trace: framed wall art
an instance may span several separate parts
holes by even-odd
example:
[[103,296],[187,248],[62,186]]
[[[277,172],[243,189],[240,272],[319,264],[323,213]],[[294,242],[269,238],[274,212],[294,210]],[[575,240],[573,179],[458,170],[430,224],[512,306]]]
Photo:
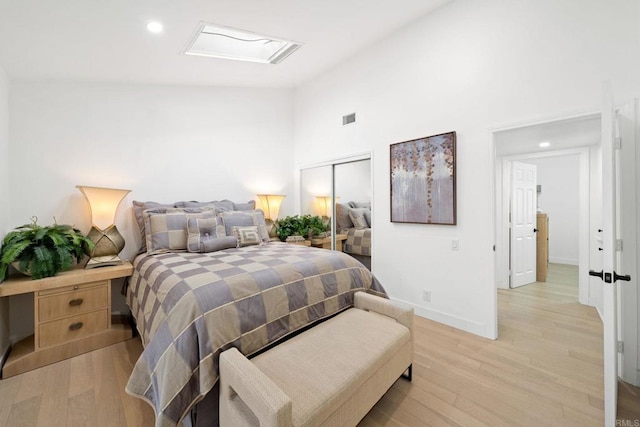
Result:
[[456,163],[455,159],[456,147],[456,132],[450,132],[393,144],[390,147],[391,209],[391,222],[456,225]]

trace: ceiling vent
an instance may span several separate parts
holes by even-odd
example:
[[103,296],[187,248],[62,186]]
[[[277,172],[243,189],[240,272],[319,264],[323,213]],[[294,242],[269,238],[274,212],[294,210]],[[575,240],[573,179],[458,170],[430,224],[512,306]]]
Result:
[[201,22],[183,53],[189,55],[195,55],[236,60],[275,64],[279,63],[301,47],[300,43],[223,26]]
[[356,113],[352,113],[342,117],[342,124],[345,125],[355,123],[356,119]]

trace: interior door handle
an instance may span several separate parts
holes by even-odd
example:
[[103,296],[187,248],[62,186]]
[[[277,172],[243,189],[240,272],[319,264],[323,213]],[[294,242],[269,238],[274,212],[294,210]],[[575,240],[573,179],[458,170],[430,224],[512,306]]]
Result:
[[538,230],[539,229],[535,228],[533,230],[534,233],[538,232]]
[[614,282],[619,280],[626,281],[630,281],[631,279],[630,275],[618,275],[614,270],[613,274]]
[[592,276],[598,277],[601,279],[605,278],[604,277],[604,273],[602,270],[598,272],[597,272],[593,270],[589,270],[589,275]]
[[618,275],[614,270],[612,278],[611,273],[605,273],[602,271],[597,272],[593,270],[589,270],[589,275],[601,278],[601,279],[607,283],[614,283],[619,280],[626,281],[630,281],[631,279],[630,275]]

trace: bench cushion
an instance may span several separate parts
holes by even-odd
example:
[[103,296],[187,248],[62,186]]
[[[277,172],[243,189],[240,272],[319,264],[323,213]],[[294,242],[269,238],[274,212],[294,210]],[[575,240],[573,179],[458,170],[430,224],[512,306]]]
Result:
[[370,377],[374,374],[404,346],[410,343],[411,338],[409,329],[387,316],[358,309],[349,309],[335,317],[320,324],[252,359],[253,363],[283,391],[292,401],[294,426],[319,425],[333,413]]

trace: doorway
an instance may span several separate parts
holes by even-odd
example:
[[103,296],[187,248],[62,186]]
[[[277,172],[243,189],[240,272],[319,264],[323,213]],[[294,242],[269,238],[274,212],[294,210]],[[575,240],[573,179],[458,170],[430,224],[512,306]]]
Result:
[[[571,226],[575,227],[578,243],[578,252],[572,255],[559,257],[564,259],[549,259],[560,263],[567,262],[578,265],[578,277],[579,303],[598,306],[598,292],[591,292],[588,271],[598,257],[592,253],[595,249],[591,239],[595,235],[589,231],[599,226],[600,214],[593,201],[598,199],[600,189],[595,186],[591,176],[598,173],[597,168],[592,167],[599,159],[600,128],[599,115],[585,116],[495,131],[494,136],[496,163],[496,187],[495,191],[496,211],[496,282],[498,288],[509,289],[512,278],[512,270],[510,256],[510,229],[511,168],[514,161],[544,165],[556,163],[555,167],[562,167],[563,159],[574,158],[575,162],[572,167],[577,170],[577,196],[573,201],[577,212],[576,217],[571,220]],[[562,169],[555,171],[551,165],[546,172],[555,174],[552,179],[560,180],[564,178]],[[552,190],[548,183],[540,191]],[[555,219],[560,219],[561,215],[555,215]]]

